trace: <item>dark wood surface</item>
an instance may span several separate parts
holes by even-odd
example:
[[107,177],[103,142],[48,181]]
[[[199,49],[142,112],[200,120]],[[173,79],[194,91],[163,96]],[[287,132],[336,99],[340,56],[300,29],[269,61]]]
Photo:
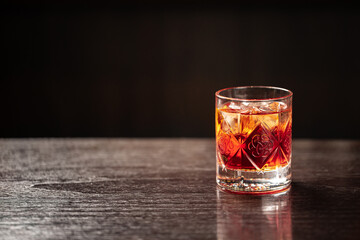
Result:
[[281,195],[252,196],[223,193],[216,188],[215,179],[215,145],[213,139],[62,139],[14,140],[0,140],[0,239],[360,239],[360,141],[321,140],[293,140],[293,182],[291,190]]

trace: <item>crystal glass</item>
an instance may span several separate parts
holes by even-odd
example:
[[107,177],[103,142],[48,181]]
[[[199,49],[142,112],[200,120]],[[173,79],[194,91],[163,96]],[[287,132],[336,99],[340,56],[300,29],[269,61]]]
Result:
[[273,193],[285,190],[290,186],[291,180],[291,168],[292,118],[292,92],[283,88],[264,86],[248,86],[223,89],[216,92],[216,144],[217,174],[216,178],[218,186],[223,190],[238,193],[251,193],[256,194],[269,193]]

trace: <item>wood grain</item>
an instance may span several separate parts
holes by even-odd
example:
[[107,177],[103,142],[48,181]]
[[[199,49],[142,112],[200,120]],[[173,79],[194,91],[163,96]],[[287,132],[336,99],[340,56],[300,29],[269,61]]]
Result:
[[336,239],[357,239],[360,234],[360,173],[360,141],[321,140],[295,140],[293,144],[293,182],[291,190],[281,195],[253,196],[224,193],[218,190],[215,183],[215,145],[213,139],[8,139],[0,141],[0,239],[315,239],[319,238]]

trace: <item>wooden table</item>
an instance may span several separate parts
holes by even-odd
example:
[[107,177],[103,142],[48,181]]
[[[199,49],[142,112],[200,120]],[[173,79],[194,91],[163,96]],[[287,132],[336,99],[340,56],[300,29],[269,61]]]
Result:
[[213,139],[36,139],[0,140],[0,239],[360,239],[360,141],[331,141],[295,140],[293,144],[293,182],[291,190],[285,194],[260,196],[234,195],[217,190],[215,182],[215,145]]

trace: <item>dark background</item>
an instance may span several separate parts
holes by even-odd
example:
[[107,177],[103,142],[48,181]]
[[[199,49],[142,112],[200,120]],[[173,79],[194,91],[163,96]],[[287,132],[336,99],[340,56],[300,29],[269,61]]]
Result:
[[360,63],[359,59],[360,27],[360,11],[349,2],[327,2],[319,1],[287,3],[282,1],[273,3],[261,2],[211,1],[204,4],[200,1],[180,1],[169,3],[158,1],[129,1],[114,3],[103,1],[91,5],[78,1],[56,1],[52,3],[1,2],[1,44],[0,48],[2,60],[0,98],[0,137],[214,137],[214,91],[225,87],[247,85],[271,85],[291,89],[294,93],[294,137],[318,138],[359,138],[359,97]]

